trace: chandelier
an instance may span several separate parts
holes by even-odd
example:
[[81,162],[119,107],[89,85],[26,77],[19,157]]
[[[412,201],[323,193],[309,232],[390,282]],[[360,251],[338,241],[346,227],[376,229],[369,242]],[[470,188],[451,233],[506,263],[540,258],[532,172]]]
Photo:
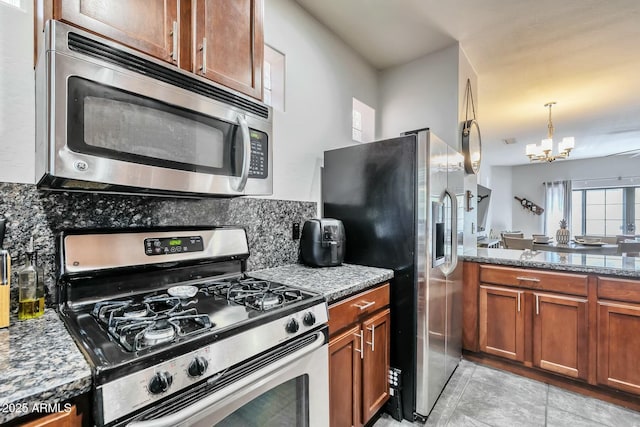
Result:
[[575,146],[575,142],[574,137],[564,137],[558,145],[558,154],[553,155],[553,139],[554,129],[552,121],[551,112],[552,106],[556,104],[556,102],[550,102],[544,105],[544,106],[549,108],[548,129],[547,138],[543,139],[542,140],[540,145],[534,144],[526,144],[526,154],[529,158],[531,162],[538,161],[551,162],[558,159],[563,159],[568,157],[570,152]]

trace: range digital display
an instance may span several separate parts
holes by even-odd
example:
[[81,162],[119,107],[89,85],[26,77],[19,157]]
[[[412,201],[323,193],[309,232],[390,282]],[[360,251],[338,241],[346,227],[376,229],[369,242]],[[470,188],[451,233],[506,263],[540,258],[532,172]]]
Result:
[[204,250],[203,240],[201,236],[191,236],[187,237],[155,238],[148,238],[144,240],[144,248],[145,254],[149,256],[162,255],[168,255],[182,253],[196,252]]

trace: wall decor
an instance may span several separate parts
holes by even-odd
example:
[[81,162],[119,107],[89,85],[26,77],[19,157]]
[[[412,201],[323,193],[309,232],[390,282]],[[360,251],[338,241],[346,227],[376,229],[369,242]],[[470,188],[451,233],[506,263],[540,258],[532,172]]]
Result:
[[[464,167],[467,174],[477,174],[480,168],[481,160],[481,141],[480,130],[476,119],[476,115],[470,79],[467,79],[466,94],[465,120],[463,124],[462,133],[462,150],[464,157]],[[472,118],[470,118],[470,111],[472,114]]]
[[528,210],[537,215],[542,215],[543,211],[544,213],[544,208],[543,208],[536,204],[524,198],[520,198],[516,196],[513,197],[517,200],[518,200],[523,208]]

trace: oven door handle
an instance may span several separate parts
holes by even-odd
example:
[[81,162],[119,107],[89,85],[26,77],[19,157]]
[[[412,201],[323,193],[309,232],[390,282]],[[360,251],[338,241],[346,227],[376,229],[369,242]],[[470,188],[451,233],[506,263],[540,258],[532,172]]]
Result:
[[200,413],[204,413],[211,410],[211,406],[220,403],[226,399],[238,397],[249,393],[260,385],[261,380],[285,368],[297,360],[307,355],[320,348],[325,344],[324,335],[322,332],[318,332],[316,341],[309,345],[293,353],[278,360],[270,365],[247,376],[198,401],[192,405],[172,414],[160,418],[141,421],[134,421],[126,425],[129,427],[173,427],[182,425],[190,419]]

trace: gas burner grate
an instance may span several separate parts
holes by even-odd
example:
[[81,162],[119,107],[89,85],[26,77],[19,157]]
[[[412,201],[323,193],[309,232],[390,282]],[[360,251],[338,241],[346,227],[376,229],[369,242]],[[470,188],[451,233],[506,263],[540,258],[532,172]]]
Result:
[[209,282],[205,287],[201,289],[204,293],[222,296],[232,302],[238,303],[259,311],[266,311],[284,306],[287,304],[304,299],[301,291],[282,285],[263,280],[251,278],[245,278],[241,279],[232,279],[228,281],[219,281]]
[[179,298],[161,295],[144,298],[139,304],[131,300],[102,302],[95,305],[92,313],[107,329],[110,335],[114,338],[128,351],[132,352],[162,344],[172,342],[178,337],[184,337],[196,334],[215,327],[207,314],[199,314],[195,308],[185,309],[194,301],[183,301]]

